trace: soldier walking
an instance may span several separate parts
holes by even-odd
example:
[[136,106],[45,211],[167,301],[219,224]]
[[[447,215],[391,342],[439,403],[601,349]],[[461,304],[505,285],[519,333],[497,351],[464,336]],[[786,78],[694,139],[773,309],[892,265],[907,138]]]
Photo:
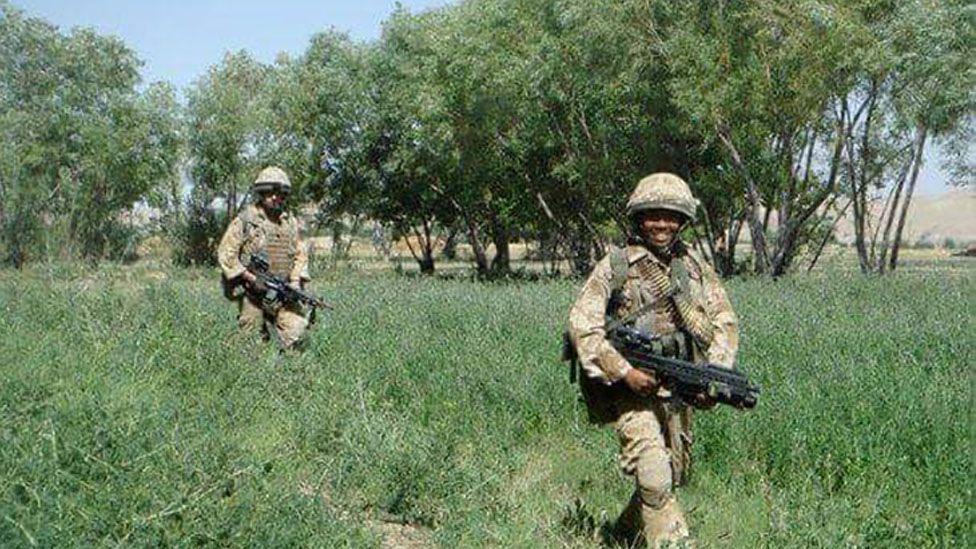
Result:
[[231,292],[229,296],[238,301],[239,306],[238,325],[245,330],[252,330],[260,325],[264,335],[274,337],[283,349],[290,349],[300,342],[308,325],[308,318],[299,304],[274,307],[263,305],[257,275],[246,268],[252,255],[261,254],[267,258],[269,274],[280,277],[299,290],[309,279],[307,250],[299,234],[299,220],[284,210],[284,202],[291,189],[290,181],[286,173],[278,167],[267,167],[260,172],[251,189],[254,202],[243,209],[227,228],[218,247],[217,254],[225,282],[229,288],[243,288],[244,292]]
[[615,248],[597,264],[584,285],[569,315],[569,334],[577,352],[582,370],[581,389],[591,415],[597,422],[614,424],[620,444],[620,465],[624,473],[636,479],[636,490],[617,522],[616,533],[633,538],[642,533],[649,547],[660,547],[689,537],[688,527],[673,490],[688,480],[692,441],[690,405],[707,409],[716,403],[703,394],[692,404],[676,398],[652,376],[631,366],[605,338],[607,318],[633,323],[634,327],[659,338],[665,356],[732,367],[738,347],[737,320],[722,285],[712,268],[680,240],[679,231],[694,219],[698,203],[685,181],[671,173],[655,173],[641,180],[627,202],[627,212],[634,236],[623,249]]

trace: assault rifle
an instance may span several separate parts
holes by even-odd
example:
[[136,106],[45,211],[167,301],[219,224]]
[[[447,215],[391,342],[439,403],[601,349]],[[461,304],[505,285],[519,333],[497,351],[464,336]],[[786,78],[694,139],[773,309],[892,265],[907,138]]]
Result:
[[757,405],[760,387],[751,383],[743,372],[726,368],[713,364],[697,364],[674,358],[663,357],[653,352],[654,337],[641,332],[629,326],[617,326],[607,333],[607,338],[611,343],[633,367],[652,373],[673,393],[687,402],[693,402],[697,395],[706,394],[717,402],[729,405],[739,409],[751,409]]
[[330,305],[322,299],[300,289],[295,288],[288,284],[283,278],[273,275],[269,272],[270,266],[267,256],[263,253],[251,254],[247,269],[257,277],[253,286],[263,304],[274,307],[284,305],[302,305],[310,307],[314,310],[318,308],[333,309]]

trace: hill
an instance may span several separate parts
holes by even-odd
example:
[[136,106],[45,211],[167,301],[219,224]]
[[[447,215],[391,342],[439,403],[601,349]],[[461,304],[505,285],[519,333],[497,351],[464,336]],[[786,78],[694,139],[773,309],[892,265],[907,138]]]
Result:
[[[939,195],[915,196],[910,206],[904,234],[904,244],[922,246],[929,245],[942,246],[949,242],[952,247],[969,245],[976,242],[976,191],[969,189],[956,189]],[[843,243],[850,243],[854,241],[853,216],[850,214],[837,225],[837,240]],[[880,211],[883,205],[881,201],[873,204],[875,211]]]

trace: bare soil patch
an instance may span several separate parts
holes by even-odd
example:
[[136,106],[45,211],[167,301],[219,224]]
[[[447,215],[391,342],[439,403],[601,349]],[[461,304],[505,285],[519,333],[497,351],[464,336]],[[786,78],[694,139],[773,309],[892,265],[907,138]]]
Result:
[[380,519],[371,520],[371,526],[382,535],[381,547],[385,549],[423,549],[433,547],[430,530],[422,526],[407,523],[393,519],[388,520]]

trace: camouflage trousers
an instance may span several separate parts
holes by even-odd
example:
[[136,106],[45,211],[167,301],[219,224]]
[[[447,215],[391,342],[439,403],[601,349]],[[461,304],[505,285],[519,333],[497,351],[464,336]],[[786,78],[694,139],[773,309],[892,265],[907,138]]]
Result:
[[283,349],[291,348],[301,340],[305,333],[308,325],[308,319],[299,310],[283,307],[273,314],[263,310],[258,303],[247,296],[243,296],[239,301],[238,326],[245,331],[251,331],[259,327],[267,332],[268,336],[274,337]]
[[674,488],[684,484],[689,472],[691,436],[691,411],[687,406],[673,404],[668,400],[656,398],[638,398],[634,395],[620,395],[615,403],[618,413],[614,426],[620,443],[620,466],[622,471],[635,479],[635,492],[618,520],[618,529],[634,532],[641,531],[649,547],[660,547],[688,537],[689,533],[683,514],[674,494]]

